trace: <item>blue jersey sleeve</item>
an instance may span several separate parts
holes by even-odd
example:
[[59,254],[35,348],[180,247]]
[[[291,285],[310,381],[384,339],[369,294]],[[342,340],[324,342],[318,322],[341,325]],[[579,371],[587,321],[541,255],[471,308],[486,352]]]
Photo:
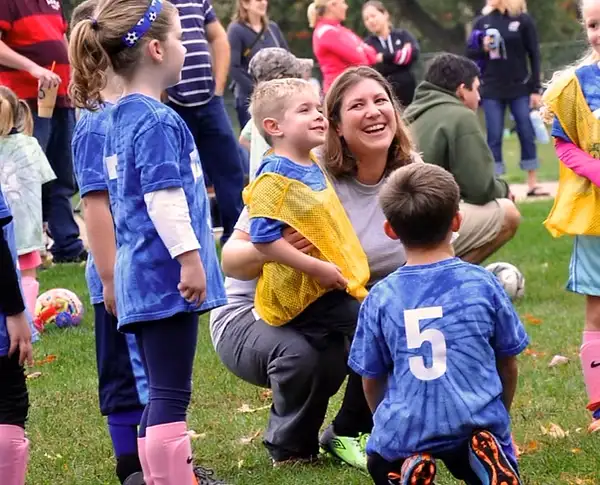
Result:
[[91,131],[83,133],[73,140],[73,160],[76,176],[80,191],[82,197],[93,191],[108,191],[108,187],[104,173],[104,164],[103,153],[105,140],[105,136]]
[[552,126],[551,135],[556,138],[560,138],[564,140],[569,142],[571,141],[570,139],[564,130],[559,120],[555,117]]
[[270,243],[282,238],[282,232],[286,225],[282,222],[274,219],[259,217],[250,219],[250,236],[252,243]]
[[349,359],[349,365],[355,372],[364,377],[369,378],[376,378],[388,375],[394,365],[382,330],[382,319],[381,306],[377,299],[377,293],[371,293],[364,301],[360,309],[356,334],[352,342]]
[[0,189],[0,219],[9,219],[5,222],[8,223],[12,219],[12,215],[9,209],[2,192],[1,187]]
[[493,277],[493,283],[495,287],[496,316],[494,332],[491,343],[497,356],[502,357],[506,357],[515,356],[519,354],[528,346],[529,340],[527,333],[508,296],[497,280]]
[[136,137],[134,142],[135,160],[136,169],[140,171],[140,181],[142,192],[145,194],[169,188],[182,188],[183,184],[180,169],[180,165],[182,157],[182,143],[179,128],[163,121],[156,121],[149,128]]

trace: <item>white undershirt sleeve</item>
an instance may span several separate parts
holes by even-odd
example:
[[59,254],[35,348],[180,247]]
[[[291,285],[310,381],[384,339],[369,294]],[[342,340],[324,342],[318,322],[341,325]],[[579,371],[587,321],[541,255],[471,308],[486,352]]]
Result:
[[184,192],[182,188],[168,188],[145,194],[144,198],[149,215],[161,239],[167,248],[170,255],[173,259],[182,254],[190,251],[199,249],[201,247],[192,227],[188,204]]

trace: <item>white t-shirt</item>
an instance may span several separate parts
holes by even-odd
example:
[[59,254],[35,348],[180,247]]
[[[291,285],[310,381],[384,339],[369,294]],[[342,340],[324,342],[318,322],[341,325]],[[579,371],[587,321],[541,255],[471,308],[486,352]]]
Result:
[[56,178],[47,158],[37,140],[33,137],[20,133],[0,137],[0,186],[14,219],[16,245],[18,255],[24,255],[44,248],[42,212],[42,185]]

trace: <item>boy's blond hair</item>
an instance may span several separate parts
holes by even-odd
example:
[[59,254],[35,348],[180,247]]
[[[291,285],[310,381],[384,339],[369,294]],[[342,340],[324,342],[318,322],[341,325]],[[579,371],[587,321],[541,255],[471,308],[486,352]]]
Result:
[[281,119],[288,106],[290,99],[294,96],[305,90],[314,95],[314,90],[311,84],[307,80],[287,78],[288,79],[276,79],[269,81],[263,82],[257,85],[252,95],[249,109],[251,116],[259,132],[269,144],[273,144],[269,136],[265,131],[263,124],[264,120],[268,118]]
[[451,173],[436,165],[421,163],[414,163],[398,169],[391,173],[380,191],[379,200],[385,217],[400,240],[407,248],[424,249],[434,247],[444,242],[451,228],[452,222],[459,209],[460,195],[459,188]]

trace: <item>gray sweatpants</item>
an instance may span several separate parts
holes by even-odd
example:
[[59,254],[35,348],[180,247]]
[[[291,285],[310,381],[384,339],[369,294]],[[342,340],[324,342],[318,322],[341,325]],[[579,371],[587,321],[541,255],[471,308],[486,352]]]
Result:
[[347,374],[347,340],[341,337],[328,339],[322,350],[316,350],[299,331],[287,326],[274,327],[256,319],[250,310],[226,326],[217,346],[217,352],[225,366],[233,373],[248,383],[273,389],[273,400],[268,423],[264,436],[264,442],[273,458],[277,460],[284,460],[290,457],[307,457],[319,452],[318,433],[324,421],[330,397],[338,391]]

